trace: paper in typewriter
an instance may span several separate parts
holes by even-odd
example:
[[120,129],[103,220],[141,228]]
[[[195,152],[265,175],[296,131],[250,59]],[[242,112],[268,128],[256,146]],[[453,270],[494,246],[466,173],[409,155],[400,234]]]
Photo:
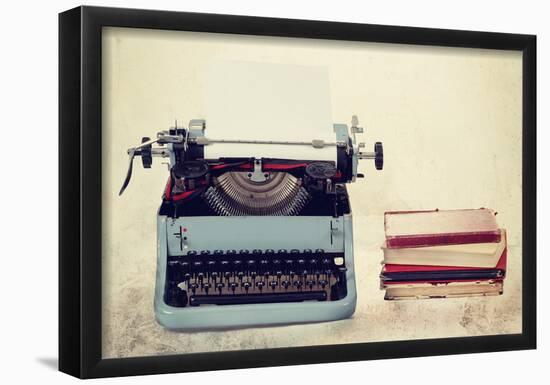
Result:
[[[331,109],[328,71],[326,67],[240,61],[215,60],[209,63],[206,92],[206,137],[213,139],[291,141],[305,141],[310,142],[314,139],[320,139],[330,143],[335,141]],[[280,158],[287,159],[320,160],[336,160],[336,152],[334,147],[328,146],[320,149],[307,145],[241,144],[231,143],[215,143],[205,147],[205,158],[232,157]]]

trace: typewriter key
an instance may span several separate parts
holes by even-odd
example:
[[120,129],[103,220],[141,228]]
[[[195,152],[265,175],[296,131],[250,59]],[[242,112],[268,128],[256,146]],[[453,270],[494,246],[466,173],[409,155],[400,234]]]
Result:
[[200,286],[196,283],[194,282],[189,285],[189,286],[193,294],[195,294],[196,291],[199,287]]

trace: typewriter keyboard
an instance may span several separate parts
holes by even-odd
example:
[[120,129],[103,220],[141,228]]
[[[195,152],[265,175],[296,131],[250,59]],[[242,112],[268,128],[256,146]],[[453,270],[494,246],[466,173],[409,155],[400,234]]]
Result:
[[193,306],[247,304],[286,302],[319,301],[334,301],[346,296],[346,267],[342,253],[326,253],[322,250],[284,250],[243,250],[239,251],[229,250],[203,251],[199,253],[190,252],[185,256],[172,256],[168,258],[164,299],[167,305],[178,307]]

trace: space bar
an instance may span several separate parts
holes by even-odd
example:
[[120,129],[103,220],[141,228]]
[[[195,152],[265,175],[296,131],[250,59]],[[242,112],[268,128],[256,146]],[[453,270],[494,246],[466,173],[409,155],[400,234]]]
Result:
[[191,296],[189,302],[190,306],[209,305],[229,305],[248,304],[271,303],[290,302],[315,301],[325,301],[327,298],[327,293],[324,291],[307,291],[309,292],[278,293],[231,295],[195,295]]

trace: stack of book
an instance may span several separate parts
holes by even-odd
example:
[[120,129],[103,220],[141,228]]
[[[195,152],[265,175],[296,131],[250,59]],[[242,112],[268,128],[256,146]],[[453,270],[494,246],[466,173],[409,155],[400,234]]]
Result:
[[380,275],[381,289],[385,290],[385,300],[499,295],[503,293],[503,282],[505,277],[507,252],[506,232],[498,226],[494,211],[487,209],[470,209],[466,210],[401,211],[385,213],[385,243],[382,248],[384,255],[383,267]]

